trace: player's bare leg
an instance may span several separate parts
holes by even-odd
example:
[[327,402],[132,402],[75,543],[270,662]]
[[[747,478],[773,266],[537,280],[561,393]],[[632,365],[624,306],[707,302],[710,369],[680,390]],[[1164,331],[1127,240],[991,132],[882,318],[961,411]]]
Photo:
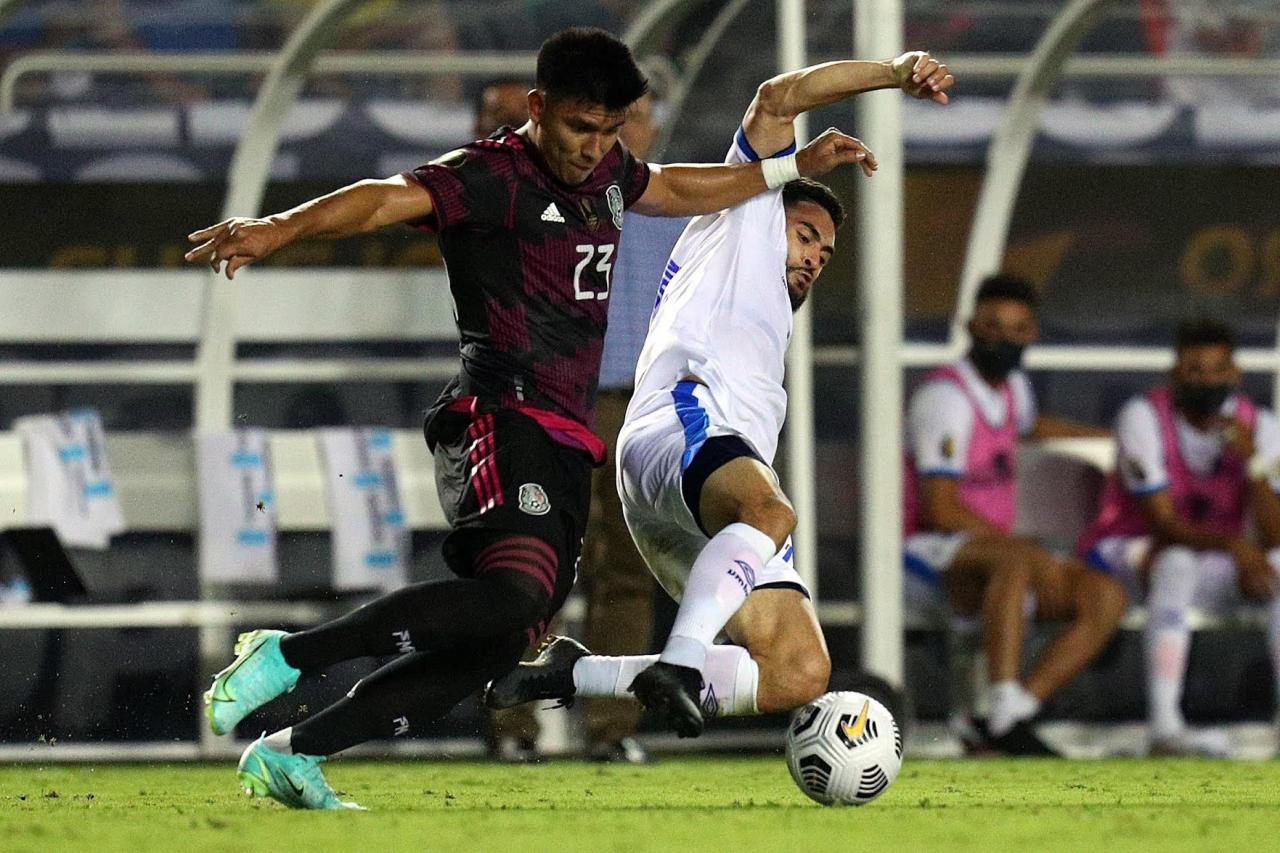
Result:
[[[707,674],[709,652],[717,636],[750,595],[766,563],[777,553],[794,529],[797,518],[772,469],[754,457],[737,456],[712,471],[702,483],[698,501],[701,526],[712,537],[691,566],[673,627],[657,662],[639,674],[629,688],[643,704],[663,717],[681,736],[697,736],[703,726],[697,703]],[[709,453],[710,440],[698,453]]]
[[[980,613],[993,704],[987,730],[998,747],[1007,739],[1009,751],[1047,754],[1027,724],[1037,714],[1043,700],[1086,666],[1110,637],[1124,611],[1124,593],[1116,582],[1076,563],[1061,563],[1037,544],[1014,537],[976,537],[962,546],[944,577],[949,603],[958,613]],[[1025,603],[1033,595],[1040,619],[1071,623],[1038,658],[1028,679],[1019,678],[1021,654],[1026,632]]]
[[789,710],[805,705],[826,691],[831,671],[831,661],[816,613],[810,601],[796,589],[770,589],[755,590],[726,626],[725,631],[733,642],[747,649],[759,670],[755,704],[761,714]]
[[1128,603],[1123,588],[1114,580],[1075,561],[1062,562],[1059,572],[1040,575],[1035,578],[1035,592],[1037,603],[1037,618],[1042,621],[1068,623],[1038,656],[1024,682],[1028,691],[1043,700],[1064,685],[1098,655],[1114,633]]

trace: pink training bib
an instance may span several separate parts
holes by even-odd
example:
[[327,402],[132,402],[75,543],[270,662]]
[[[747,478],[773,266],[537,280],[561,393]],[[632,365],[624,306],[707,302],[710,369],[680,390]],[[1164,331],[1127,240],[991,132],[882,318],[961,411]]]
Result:
[[[1247,491],[1246,463],[1229,448],[1225,448],[1214,470],[1206,475],[1198,475],[1187,466],[1180,452],[1171,393],[1166,386],[1149,391],[1147,397],[1156,412],[1168,479],[1168,491],[1180,518],[1205,527],[1219,535],[1238,536],[1244,525]],[[1098,515],[1082,536],[1077,547],[1078,554],[1086,554],[1102,539],[1113,536],[1142,536],[1150,532],[1141,508],[1141,497],[1128,492],[1116,471],[1108,476],[1104,486]],[[1238,393],[1235,397],[1237,415],[1250,430],[1254,428],[1257,410],[1252,400]]]
[[[925,381],[944,380],[953,382],[961,388],[973,411],[973,429],[968,446],[965,470],[959,481],[959,494],[964,505],[1006,533],[1013,528],[1016,508],[1016,482],[1014,469],[1018,436],[1017,421],[1011,386],[1006,382],[999,387],[1006,405],[1006,419],[1001,427],[992,426],[986,419],[978,402],[973,396],[962,375],[954,365],[932,371]],[[909,451],[904,460],[904,531],[907,536],[919,531],[919,472]]]

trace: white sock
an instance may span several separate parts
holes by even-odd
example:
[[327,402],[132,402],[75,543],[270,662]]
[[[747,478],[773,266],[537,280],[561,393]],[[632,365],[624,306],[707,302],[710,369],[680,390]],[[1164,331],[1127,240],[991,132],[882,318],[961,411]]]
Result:
[[575,687],[575,697],[635,698],[627,690],[638,673],[657,662],[659,657],[654,655],[615,656],[589,655],[578,659],[575,663],[572,674]]
[[[704,687],[699,701],[706,717],[758,714],[756,702],[759,674],[758,666],[744,647],[725,645],[712,645],[707,653],[703,673]],[[628,656],[604,656],[590,655],[579,659],[572,670],[577,696],[588,697],[636,698],[627,690],[638,673],[658,661],[658,655]]]
[[1034,717],[1040,707],[1040,701],[1016,680],[1006,680],[991,684],[991,709],[988,721],[988,730],[992,736],[999,737],[1007,733],[1017,723]]
[[708,651],[703,672],[704,685],[700,701],[700,706],[706,719],[722,716],[754,715],[759,713],[757,706],[757,693],[759,678],[759,667],[746,649],[739,646],[724,644],[712,646]]
[[755,585],[755,576],[777,551],[777,546],[768,535],[749,525],[739,522],[727,526],[712,538],[702,550],[692,566],[671,633],[660,657],[661,661],[703,670],[708,650],[723,627],[741,606]]
[[1198,571],[1198,554],[1186,547],[1167,547],[1157,556],[1151,568],[1147,620],[1144,632],[1144,642],[1148,687],[1149,719],[1152,735],[1158,738],[1172,736],[1186,727],[1180,707],[1191,635],[1186,616],[1194,594]]
[[268,735],[264,740],[264,744],[270,749],[276,752],[288,755],[293,755],[291,744],[292,727],[288,727]]

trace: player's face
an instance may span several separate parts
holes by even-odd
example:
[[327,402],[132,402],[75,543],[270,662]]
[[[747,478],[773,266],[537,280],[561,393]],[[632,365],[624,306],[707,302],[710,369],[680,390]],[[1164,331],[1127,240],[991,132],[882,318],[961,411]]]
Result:
[[970,336],[989,342],[1007,342],[1024,346],[1035,342],[1038,337],[1038,324],[1030,306],[1020,300],[995,298],[982,300],[975,307],[969,326]]
[[609,110],[600,105],[578,100],[546,97],[541,91],[536,90],[529,95],[529,112],[532,128],[531,138],[538,147],[543,157],[557,178],[569,185],[576,185],[586,180],[617,140],[626,118],[626,110]]
[[1188,414],[1200,417],[1209,417],[1216,414],[1240,381],[1241,373],[1234,361],[1232,348],[1223,344],[1207,344],[1186,347],[1179,351],[1171,376],[1175,401],[1182,410]]
[[834,252],[835,238],[835,225],[830,214],[820,204],[802,199],[786,206],[786,214],[788,249],[786,280],[793,311],[797,311],[805,302],[812,287]]
[[1240,378],[1240,371],[1234,361],[1232,349],[1224,344],[1207,344],[1186,347],[1178,353],[1173,372],[1175,381],[1204,384],[1237,384]]

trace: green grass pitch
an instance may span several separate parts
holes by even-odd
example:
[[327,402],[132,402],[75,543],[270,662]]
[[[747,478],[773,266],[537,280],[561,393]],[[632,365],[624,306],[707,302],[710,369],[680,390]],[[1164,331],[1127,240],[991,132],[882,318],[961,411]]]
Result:
[[562,760],[515,768],[470,762],[336,761],[327,767],[333,787],[371,809],[368,813],[293,812],[270,802],[248,800],[237,789],[233,765],[186,764],[0,767],[0,851],[244,851],[253,853],[434,850],[591,851],[837,851],[924,850],[1043,851],[1280,850],[1280,764],[1165,760],[1081,762],[1014,760],[908,761],[899,779],[879,800],[863,808],[823,808],[806,800],[793,786],[781,758],[668,757],[649,767],[611,767]]

